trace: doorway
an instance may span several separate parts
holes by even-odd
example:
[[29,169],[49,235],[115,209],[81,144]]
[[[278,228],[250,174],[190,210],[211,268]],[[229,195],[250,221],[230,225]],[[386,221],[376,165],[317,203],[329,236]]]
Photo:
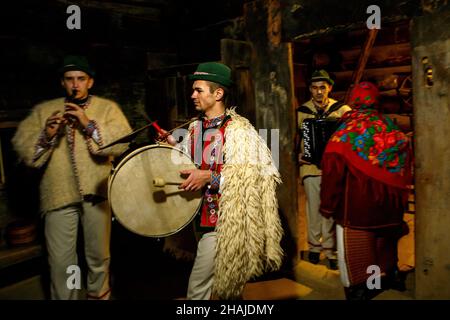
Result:
[[[370,81],[379,86],[381,111],[393,120],[398,127],[414,141],[413,112],[413,100],[412,61],[410,31],[410,19],[384,25],[378,33],[373,47],[371,48],[361,81]],[[314,70],[326,69],[335,82],[330,97],[339,101],[343,101],[351,85],[353,73],[357,67],[359,58],[362,53],[362,48],[368,34],[368,28],[348,28],[344,31],[323,33],[319,32],[303,37],[299,35],[293,45],[294,91],[297,105],[301,105],[310,99],[308,80]],[[306,216],[306,197],[304,187],[299,176],[298,207],[298,255],[307,270],[302,270],[311,278],[306,278],[302,276],[302,280],[313,284],[315,277],[321,279],[316,283],[325,290],[328,284],[334,287],[340,287],[339,272],[330,271],[327,260],[322,252],[317,270],[311,267],[308,257],[309,247],[307,236],[308,224]],[[400,239],[398,246],[398,267],[405,279],[406,294],[414,296],[415,243],[414,237],[415,205],[414,186],[410,191],[407,209],[404,214],[404,219],[409,228],[409,233]]]

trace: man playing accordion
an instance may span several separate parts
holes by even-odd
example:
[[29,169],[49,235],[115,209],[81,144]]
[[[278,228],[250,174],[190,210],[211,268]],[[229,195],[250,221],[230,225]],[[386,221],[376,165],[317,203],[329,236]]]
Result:
[[308,257],[309,261],[315,264],[319,263],[320,259],[320,253],[323,251],[328,260],[330,269],[337,269],[337,263],[335,249],[335,236],[334,223],[333,219],[326,219],[319,213],[320,197],[321,172],[320,167],[320,159],[328,139],[336,128],[337,121],[343,114],[352,108],[329,97],[331,91],[334,83],[325,70],[321,70],[314,72],[311,78],[309,89],[311,93],[311,99],[302,105],[297,110],[297,117],[301,140],[299,157],[300,167],[300,174],[305,190],[307,203],[306,204],[306,212],[308,224],[308,241],[309,253]]

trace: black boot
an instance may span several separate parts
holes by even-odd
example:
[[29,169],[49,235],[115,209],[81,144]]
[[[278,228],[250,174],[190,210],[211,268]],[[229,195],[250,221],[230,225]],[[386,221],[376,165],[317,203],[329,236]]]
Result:
[[370,300],[372,299],[384,291],[383,289],[368,289],[365,283],[359,285],[353,286],[348,288],[344,287],[345,294],[347,300]]
[[328,258],[329,269],[332,270],[338,270],[338,260],[336,259],[332,259]]
[[314,252],[309,252],[308,257],[309,262],[313,263],[314,264],[318,264],[320,261],[320,253]]
[[406,291],[406,277],[407,273],[406,272],[402,272],[397,269],[395,269],[395,270],[388,273],[384,280],[384,284],[382,281],[382,288],[387,289],[391,289],[403,292],[404,291]]
[[357,286],[345,287],[344,288],[346,299],[351,301],[364,300],[368,300],[367,295],[367,290],[366,286],[358,285]]

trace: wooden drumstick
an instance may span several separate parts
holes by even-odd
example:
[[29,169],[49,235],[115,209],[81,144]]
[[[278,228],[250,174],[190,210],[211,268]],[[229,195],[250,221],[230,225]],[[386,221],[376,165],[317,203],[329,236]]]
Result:
[[156,187],[164,187],[166,185],[180,185],[183,183],[181,182],[168,182],[166,181],[162,178],[154,178],[153,181],[153,185]]

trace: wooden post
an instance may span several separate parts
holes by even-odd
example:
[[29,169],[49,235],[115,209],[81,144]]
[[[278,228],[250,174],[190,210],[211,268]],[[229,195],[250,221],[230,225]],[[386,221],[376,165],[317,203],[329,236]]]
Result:
[[236,90],[235,91],[231,103],[235,103],[239,102],[238,107],[238,112],[245,117],[254,125],[256,125],[256,116],[255,95],[253,81],[250,70],[252,54],[252,45],[248,42],[229,39],[221,39],[221,61],[233,69],[234,78]]
[[413,19],[412,37],[413,59],[413,91],[415,147],[416,234],[416,252],[415,291],[417,299],[450,299],[450,211],[450,139],[450,75],[450,57],[448,49],[450,45],[450,29],[446,27],[450,18],[450,11],[447,11]]
[[[271,140],[272,147],[279,145],[279,170],[282,176],[283,183],[279,189],[278,195],[280,211],[285,220],[285,231],[288,235],[289,245],[295,246],[297,235],[297,203],[298,199],[297,188],[297,169],[295,159],[295,135],[296,129],[293,84],[293,74],[291,44],[282,42],[281,33],[281,8],[279,0],[261,0],[244,4],[244,14],[247,41],[251,43],[253,49],[250,68],[255,89],[256,123],[257,129],[268,129],[269,134],[274,133]],[[293,247],[289,247],[288,254],[292,254],[296,251]]]

